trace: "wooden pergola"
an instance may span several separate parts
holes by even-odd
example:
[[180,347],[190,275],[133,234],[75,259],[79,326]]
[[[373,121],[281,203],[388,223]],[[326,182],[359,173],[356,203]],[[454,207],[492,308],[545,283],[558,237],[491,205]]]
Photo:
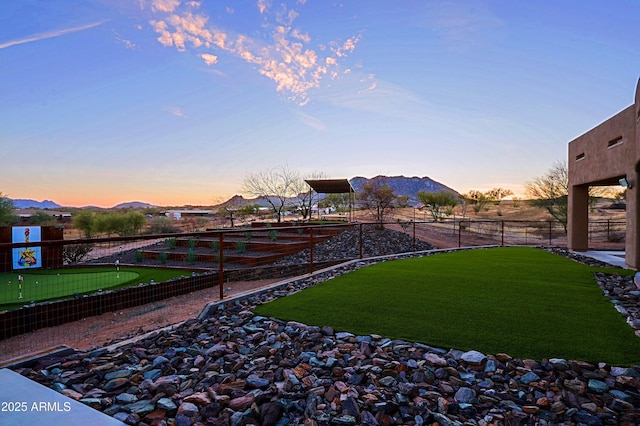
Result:
[[352,212],[355,196],[355,191],[347,179],[324,179],[312,180],[310,179],[305,181],[317,194],[349,194],[349,221],[351,222],[353,218],[353,212]]

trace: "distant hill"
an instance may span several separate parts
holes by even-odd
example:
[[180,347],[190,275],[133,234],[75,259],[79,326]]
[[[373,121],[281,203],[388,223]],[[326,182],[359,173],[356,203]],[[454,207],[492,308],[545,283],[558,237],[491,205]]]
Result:
[[140,209],[147,208],[152,208],[157,207],[153,205],[148,203],[136,201],[132,201],[134,202],[128,202],[119,204],[113,207],[114,208],[142,208]]
[[62,206],[52,201],[48,200],[38,201],[30,199],[14,199],[12,200],[14,208],[21,209],[27,209],[31,208],[42,209],[57,209],[62,207]]
[[458,192],[428,177],[383,176],[377,176],[373,178],[355,177],[349,180],[356,193],[362,191],[365,184],[372,182],[378,181],[389,186],[394,192],[395,196],[408,196],[410,205],[418,203],[417,192],[434,192],[445,191],[450,192],[457,196],[461,195]]

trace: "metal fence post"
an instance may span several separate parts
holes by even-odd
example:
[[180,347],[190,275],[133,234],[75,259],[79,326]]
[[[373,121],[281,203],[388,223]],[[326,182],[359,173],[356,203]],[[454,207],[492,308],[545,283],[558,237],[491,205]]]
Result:
[[414,208],[413,227],[413,250],[415,253],[416,249],[416,221],[415,212],[415,208]]
[[219,296],[220,300],[224,299],[224,255],[223,257],[224,251],[223,245],[224,243],[223,232],[220,232],[219,237],[219,259],[218,257],[219,265]]
[[363,225],[361,222],[359,225],[359,249],[360,253],[359,254],[361,260],[363,257],[363,228],[362,230]]
[[313,233],[313,229],[311,226],[309,236],[310,252],[309,269],[309,273],[312,274],[314,270],[314,250]]
[[501,222],[501,246],[504,246],[504,235],[505,223],[503,219]]

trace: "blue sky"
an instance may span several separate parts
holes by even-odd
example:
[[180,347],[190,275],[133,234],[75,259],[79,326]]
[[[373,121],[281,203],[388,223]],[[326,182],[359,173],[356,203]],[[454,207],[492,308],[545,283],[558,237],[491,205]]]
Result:
[[568,142],[632,103],[640,71],[640,2],[634,0],[594,1],[331,1],[309,0],[303,1],[63,0],[20,0],[0,2],[0,192],[12,198],[51,199],[66,206],[110,206],[134,199],[160,205],[210,205],[241,192],[243,180],[248,174],[286,165],[306,176],[319,172],[330,178],[385,175],[427,176],[461,192],[506,186],[521,196],[526,182],[545,173],[556,161],[566,159]]

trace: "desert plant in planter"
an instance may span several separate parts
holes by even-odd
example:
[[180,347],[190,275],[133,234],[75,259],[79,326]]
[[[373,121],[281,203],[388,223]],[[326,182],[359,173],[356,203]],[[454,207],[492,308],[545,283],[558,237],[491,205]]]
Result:
[[239,252],[237,253],[244,254],[246,251],[247,245],[245,241],[237,241],[236,244],[236,250]]
[[177,242],[176,238],[168,238],[166,241],[166,243],[169,248],[169,249],[174,250],[176,247]]
[[187,255],[187,259],[188,263],[192,264],[196,262],[197,260],[197,255],[195,251],[195,249],[191,248],[188,251]]
[[194,250],[196,247],[196,240],[193,238],[189,238],[188,243],[188,245],[189,249]]

